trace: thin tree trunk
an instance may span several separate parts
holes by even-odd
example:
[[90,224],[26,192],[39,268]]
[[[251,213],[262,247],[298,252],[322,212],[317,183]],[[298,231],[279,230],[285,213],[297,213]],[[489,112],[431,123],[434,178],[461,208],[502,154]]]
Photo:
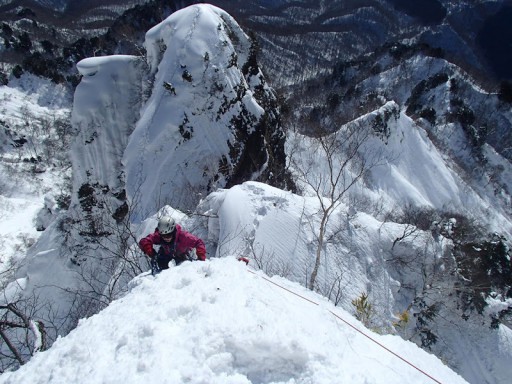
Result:
[[24,362],[21,356],[18,351],[1,328],[0,329],[0,335],[8,347],[11,352],[12,352],[18,362],[22,365],[24,364]]
[[310,278],[309,287],[310,290],[314,290],[314,285],[315,285],[318,272],[321,260],[321,255],[323,246],[325,229],[327,218],[327,214],[325,211],[321,222],[319,235],[318,240],[318,246],[316,251],[316,255],[315,264]]

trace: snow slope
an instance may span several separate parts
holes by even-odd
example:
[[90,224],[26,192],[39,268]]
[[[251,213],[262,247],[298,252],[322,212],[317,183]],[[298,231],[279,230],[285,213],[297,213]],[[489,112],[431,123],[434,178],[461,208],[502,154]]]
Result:
[[[273,383],[304,383],[327,384],[340,382],[359,383],[466,383],[463,379],[444,365],[440,360],[396,336],[381,336],[366,330],[346,312],[334,306],[323,298],[298,285],[281,278],[270,279],[260,272],[255,272],[232,257],[201,262],[186,263],[155,276],[144,274],[133,280],[131,291],[98,314],[80,322],[79,326],[67,336],[58,340],[49,351],[39,353],[26,365],[15,372],[4,373],[0,378],[0,383],[112,383],[220,383],[224,384]],[[388,351],[384,347],[401,356],[407,363]],[[368,337],[351,328],[363,330]]]
[[[237,53],[239,64],[246,61],[250,43],[226,13],[208,5],[195,5],[176,13],[147,33],[147,61],[127,55],[86,59],[77,66],[84,77],[75,94],[73,125],[80,132],[72,149],[73,171],[72,205],[59,224],[50,225],[27,255],[26,263],[16,276],[27,297],[33,295],[54,304],[63,318],[69,312],[70,293],[85,283],[76,278],[88,267],[92,273],[102,260],[118,259],[122,242],[111,233],[124,230],[120,238],[129,245],[126,256],[130,261],[142,255],[133,243],[155,228],[157,212],[170,212],[189,230],[206,240],[209,259],[237,255],[251,256],[253,264],[270,275],[279,274],[305,286],[315,257],[315,231],[320,221],[318,199],[307,192],[302,196],[250,181],[225,190],[219,160],[231,152],[230,144],[236,143],[233,132],[226,129],[245,110],[253,117],[262,115],[251,85],[232,64]],[[428,382],[425,378],[409,373],[348,332],[339,340],[323,329],[342,328],[330,315],[325,321],[309,306],[299,313],[280,302],[281,291],[274,302],[264,285],[250,286],[253,280],[245,270],[241,273],[226,261],[214,259],[205,264],[223,279],[205,278],[201,265],[184,266],[156,278],[138,278],[139,287],[97,316],[83,322],[82,326],[16,373],[4,375],[1,380],[35,379],[36,372],[49,380],[90,376],[98,381],[127,381],[127,371],[140,382],[161,371],[184,381],[195,380],[226,382],[336,382],[347,373],[356,382]],[[376,309],[375,328],[392,332],[391,323],[413,303],[415,293],[427,287],[429,296],[444,303],[446,298],[427,282],[422,272],[450,271],[450,258],[445,255],[451,242],[442,238],[435,242],[430,231],[421,231],[392,248],[407,226],[385,221],[384,214],[402,208],[408,202],[443,209],[465,210],[486,216],[498,227],[511,231],[508,218],[471,190],[444,159],[423,129],[401,112],[390,124],[390,137],[369,143],[388,152],[387,162],[372,170],[365,183],[359,183],[334,213],[326,234],[318,288],[346,310],[352,309],[351,301],[366,291]],[[440,316],[440,355],[472,383],[501,383],[509,377],[509,362],[512,355],[510,329],[502,325],[497,332],[461,321],[458,313],[444,312]],[[416,271],[389,266],[398,249],[404,255],[422,255],[426,270]],[[107,270],[92,279],[96,293],[125,291],[123,284],[112,291]],[[166,366],[164,346],[171,344],[190,365]],[[136,212],[117,223],[111,215],[124,196]],[[410,355],[426,356],[414,347],[391,336],[382,338]],[[175,209],[203,199],[189,218]],[[240,307],[253,298],[257,311],[237,314]],[[326,305],[323,299],[279,278],[281,282]],[[436,361],[434,368],[446,382],[455,382]],[[324,175],[326,163],[317,158],[317,172]],[[62,371],[53,371],[57,360],[67,361]],[[307,138],[299,136],[305,159]],[[89,224],[107,223],[105,231]],[[151,305],[141,314],[135,306]],[[164,305],[153,308],[147,298]],[[274,370],[262,371],[263,362]],[[267,353],[273,354],[272,363],[267,362]],[[237,50],[231,43],[238,38]],[[243,97],[237,92],[243,86]]]
[[37,226],[36,221],[37,215],[44,205],[44,199],[52,200],[63,188],[63,179],[69,172],[60,168],[53,159],[49,164],[45,161],[31,162],[27,160],[40,156],[61,157],[45,151],[43,143],[55,139],[55,122],[59,119],[65,119],[70,111],[71,94],[64,86],[56,86],[48,80],[44,80],[29,74],[24,74],[20,79],[12,78],[7,86],[0,86],[0,97],[2,104],[0,111],[0,245],[2,252],[0,259],[0,272],[9,267],[11,262],[18,262],[23,259],[27,249],[40,237],[40,232],[36,231]]

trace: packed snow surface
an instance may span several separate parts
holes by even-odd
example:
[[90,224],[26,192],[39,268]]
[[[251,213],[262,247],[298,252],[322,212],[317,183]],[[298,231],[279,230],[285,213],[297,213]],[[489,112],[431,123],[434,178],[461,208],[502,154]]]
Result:
[[[188,262],[153,276],[147,272],[134,279],[129,293],[98,314],[80,322],[78,327],[67,336],[59,339],[50,350],[38,354],[18,371],[0,375],[0,383],[223,383],[304,383],[329,384],[342,382],[353,383],[432,383],[436,381],[453,384],[466,382],[435,357],[396,336],[379,336],[366,329],[346,312],[299,285],[278,277],[270,278],[230,256],[201,262]],[[351,327],[365,332],[371,339]],[[390,351],[402,357],[406,363]]]

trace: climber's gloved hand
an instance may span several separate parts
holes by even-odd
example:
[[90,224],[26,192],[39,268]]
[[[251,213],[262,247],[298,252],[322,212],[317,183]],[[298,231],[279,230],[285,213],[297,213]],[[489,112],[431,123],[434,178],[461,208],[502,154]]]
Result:
[[188,251],[187,256],[188,260],[194,261],[198,259],[197,252],[196,248],[193,248]]

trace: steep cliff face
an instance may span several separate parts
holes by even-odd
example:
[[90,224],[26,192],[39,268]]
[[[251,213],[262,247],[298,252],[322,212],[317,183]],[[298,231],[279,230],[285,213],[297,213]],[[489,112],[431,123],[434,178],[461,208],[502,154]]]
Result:
[[[150,95],[128,144],[123,161],[126,167],[128,195],[135,198],[136,191],[151,195],[155,205],[140,207],[144,211],[156,211],[164,202],[182,209],[193,209],[200,197],[214,189],[249,179],[256,179],[282,185],[277,178],[284,168],[284,135],[281,128],[275,95],[267,85],[256,61],[257,48],[244,33],[232,17],[220,9],[209,5],[194,5],[175,13],[146,33],[146,43],[148,71],[146,92]],[[161,153],[167,153],[162,159]]]

